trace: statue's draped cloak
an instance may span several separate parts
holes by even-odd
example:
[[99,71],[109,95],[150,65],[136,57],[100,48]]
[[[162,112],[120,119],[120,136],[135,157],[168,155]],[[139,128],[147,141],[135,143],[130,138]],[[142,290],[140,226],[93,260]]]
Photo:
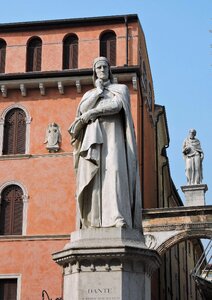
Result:
[[[183,152],[184,158],[186,162],[186,168],[185,170],[186,176],[189,182],[193,184],[199,184],[201,183],[203,179],[202,168],[202,163],[201,154],[203,154],[203,151],[201,147],[200,142],[197,138],[191,139],[189,137],[184,140],[183,145]],[[199,182],[195,182],[196,173],[198,173]]]
[[[130,100],[128,88],[124,85],[120,84],[111,84],[107,86],[107,90],[115,96],[122,104],[122,108],[119,113],[110,115],[102,116],[87,125],[74,140],[73,144],[74,148],[74,162],[77,178],[77,186],[76,195],[83,227],[108,227],[117,226],[117,223],[123,220],[130,227],[141,228],[141,204],[140,181],[137,156],[137,149],[133,122],[130,109]],[[78,107],[77,117],[79,117],[81,104],[92,96],[96,92],[96,88],[85,93]]]

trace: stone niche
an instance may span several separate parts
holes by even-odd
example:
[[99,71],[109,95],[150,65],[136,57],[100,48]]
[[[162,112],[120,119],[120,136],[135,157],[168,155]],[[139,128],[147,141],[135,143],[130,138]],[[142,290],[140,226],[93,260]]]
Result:
[[151,274],[160,266],[160,257],[156,251],[148,249],[145,245],[142,233],[137,230],[118,228],[102,228],[98,229],[92,229],[80,230],[71,234],[71,242],[67,244],[63,250],[53,254],[54,261],[63,267],[64,281],[63,300],[144,300],[151,299]]

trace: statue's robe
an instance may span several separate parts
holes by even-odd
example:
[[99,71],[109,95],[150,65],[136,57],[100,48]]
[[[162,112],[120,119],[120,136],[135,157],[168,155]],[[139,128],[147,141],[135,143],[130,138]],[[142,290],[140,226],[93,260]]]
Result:
[[202,163],[203,151],[200,144],[200,142],[197,138],[192,139],[188,137],[184,140],[183,145],[183,153],[186,164],[186,168],[185,171],[187,179],[189,185],[192,184],[201,184],[203,178],[202,169]]
[[[140,181],[138,165],[137,149],[133,121],[131,116],[129,92],[126,85],[118,84],[110,84],[105,87],[103,97],[96,102],[95,109],[101,111],[100,115],[92,122],[90,122],[81,130],[79,135],[73,139],[72,143],[74,147],[74,161],[77,177],[77,184],[76,195],[79,208],[82,227],[109,227],[125,225],[131,228],[141,228],[141,204]],[[79,105],[75,125],[83,112],[81,108],[84,104],[95,96],[97,88],[86,92]]]

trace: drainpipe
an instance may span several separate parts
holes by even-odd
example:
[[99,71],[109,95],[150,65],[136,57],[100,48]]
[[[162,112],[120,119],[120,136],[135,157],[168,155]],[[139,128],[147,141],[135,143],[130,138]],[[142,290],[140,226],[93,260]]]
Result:
[[126,29],[126,62],[125,66],[128,66],[128,20],[126,15],[124,18]]

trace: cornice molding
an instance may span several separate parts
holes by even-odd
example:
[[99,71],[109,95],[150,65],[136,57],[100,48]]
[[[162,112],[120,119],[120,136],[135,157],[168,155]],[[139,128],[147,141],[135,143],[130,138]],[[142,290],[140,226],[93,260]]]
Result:
[[[15,74],[13,73],[0,75],[0,85],[2,97],[7,98],[9,90],[18,90],[23,97],[27,97],[27,90],[32,89],[37,89],[42,96],[46,96],[46,90],[49,88],[57,88],[59,94],[64,95],[66,87],[70,87],[71,86],[76,88],[77,93],[82,93],[82,86],[89,85],[93,85],[92,75],[93,73],[92,69],[79,69],[77,70],[72,70],[40,72],[31,72]],[[140,71],[138,66],[134,66],[130,67],[116,67],[112,68],[112,72],[116,78],[116,82],[123,83],[129,83],[133,85],[133,89],[136,90],[137,88],[137,79],[140,75]]]
[[45,157],[49,158],[53,158],[68,157],[68,156],[71,157],[73,156],[73,152],[62,152],[60,153],[56,152],[58,153],[54,153],[36,154],[27,154],[5,155],[0,156],[0,161],[2,160],[6,161],[7,160],[17,160],[26,159],[41,158]]
[[97,17],[90,17],[80,18],[66,19],[48,20],[36,21],[22,22],[8,23],[0,24],[0,32],[17,32],[26,31],[49,30],[67,28],[73,27],[72,28],[88,26],[96,26],[110,24],[125,24],[125,19],[127,18],[128,23],[131,22],[138,22],[139,20],[137,14],[130,14],[126,15],[103,16]]
[[0,243],[3,242],[10,242],[19,241],[23,242],[24,241],[45,240],[45,241],[52,240],[70,240],[70,234],[53,234],[51,235],[15,235],[8,235],[0,236]]

